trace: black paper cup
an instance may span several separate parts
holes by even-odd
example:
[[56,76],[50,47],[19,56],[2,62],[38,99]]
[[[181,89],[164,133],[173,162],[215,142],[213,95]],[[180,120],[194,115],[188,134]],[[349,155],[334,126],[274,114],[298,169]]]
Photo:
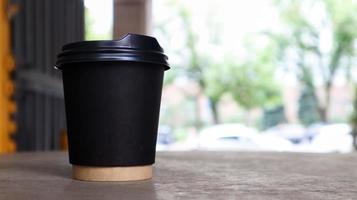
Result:
[[[159,115],[162,88],[164,71],[168,69],[167,57],[163,54],[163,50],[155,38],[140,35],[128,34],[123,39],[116,41],[87,41],[68,44],[63,47],[62,52],[58,55],[57,68],[62,70],[69,146],[69,159],[71,164],[78,166],[92,167],[95,169],[117,167],[124,170],[130,167],[151,166],[155,161],[155,152]],[[98,175],[94,180],[98,180],[108,175]]]

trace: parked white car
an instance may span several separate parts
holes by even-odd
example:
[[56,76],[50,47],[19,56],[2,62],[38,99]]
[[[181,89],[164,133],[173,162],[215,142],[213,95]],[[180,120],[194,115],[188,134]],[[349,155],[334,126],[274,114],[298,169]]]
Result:
[[306,137],[307,141],[310,141],[311,142],[315,137],[316,136],[319,134],[320,129],[324,127],[327,124],[321,123],[315,123],[313,124],[312,124],[306,128],[305,135],[305,139]]
[[165,125],[160,125],[158,129],[157,141],[156,148],[157,151],[161,151],[168,150],[169,146],[173,143],[174,143],[174,139],[171,128],[169,126]]
[[204,129],[200,134],[199,141],[199,150],[231,150],[254,151],[290,151],[292,148],[292,143],[285,139],[272,135],[264,135],[259,133],[256,129],[247,127],[243,125],[239,124],[223,124],[217,125]]
[[264,132],[263,133],[267,135],[271,135],[281,137],[288,140],[293,143],[296,144],[300,143],[301,142],[305,139],[305,129],[302,125],[298,124],[279,124],[279,125],[272,127],[268,129]]
[[353,144],[352,146],[353,139],[351,133],[351,127],[347,124],[328,124],[330,125],[325,125],[319,128],[318,133],[314,138],[311,143],[311,151],[313,152],[326,153],[336,152],[343,153],[347,153],[352,151],[353,149]]

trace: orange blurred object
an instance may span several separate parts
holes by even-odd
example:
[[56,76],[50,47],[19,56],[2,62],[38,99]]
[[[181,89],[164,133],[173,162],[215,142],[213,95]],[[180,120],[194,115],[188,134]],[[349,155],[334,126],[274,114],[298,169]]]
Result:
[[0,153],[7,153],[16,151],[16,145],[11,136],[16,130],[16,125],[11,116],[16,110],[16,105],[12,98],[13,93],[15,87],[10,77],[11,72],[13,71],[15,66],[13,58],[11,54],[10,39],[10,30],[9,17],[15,13],[8,13],[13,11],[14,6],[9,6],[8,0],[0,0],[0,60]]
[[63,150],[68,150],[68,140],[67,131],[64,129],[62,129],[60,135],[60,149]]

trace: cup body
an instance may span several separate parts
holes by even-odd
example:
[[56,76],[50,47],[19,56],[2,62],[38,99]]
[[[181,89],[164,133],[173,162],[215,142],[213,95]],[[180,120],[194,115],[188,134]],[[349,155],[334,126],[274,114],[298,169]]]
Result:
[[64,45],[61,52],[57,57],[56,67],[62,70],[69,146],[69,159],[73,167],[73,178],[88,181],[131,181],[148,179],[152,177],[152,165],[155,161],[155,154],[161,95],[164,71],[170,69],[166,55],[156,39],[146,35],[128,34],[119,40],[95,41],[81,41]]
[[66,64],[62,67],[66,112],[69,146],[69,153],[70,163],[75,165],[90,166],[102,166],[106,167],[152,165],[155,161],[155,152],[159,115],[164,68],[152,63],[120,61],[79,62]]

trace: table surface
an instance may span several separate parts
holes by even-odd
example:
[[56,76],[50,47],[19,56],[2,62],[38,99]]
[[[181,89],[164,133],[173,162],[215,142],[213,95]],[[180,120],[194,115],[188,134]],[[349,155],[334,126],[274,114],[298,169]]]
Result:
[[126,199],[144,200],[159,199],[288,199],[357,199],[357,154],[315,154],[281,153],[237,152],[158,152],[154,171],[154,178],[148,181],[120,183],[116,182],[84,182],[71,179],[71,166],[68,162],[68,155],[64,152],[32,153],[20,153],[0,156],[0,199],[44,199],[48,200],[55,199],[83,199],[87,200]]

